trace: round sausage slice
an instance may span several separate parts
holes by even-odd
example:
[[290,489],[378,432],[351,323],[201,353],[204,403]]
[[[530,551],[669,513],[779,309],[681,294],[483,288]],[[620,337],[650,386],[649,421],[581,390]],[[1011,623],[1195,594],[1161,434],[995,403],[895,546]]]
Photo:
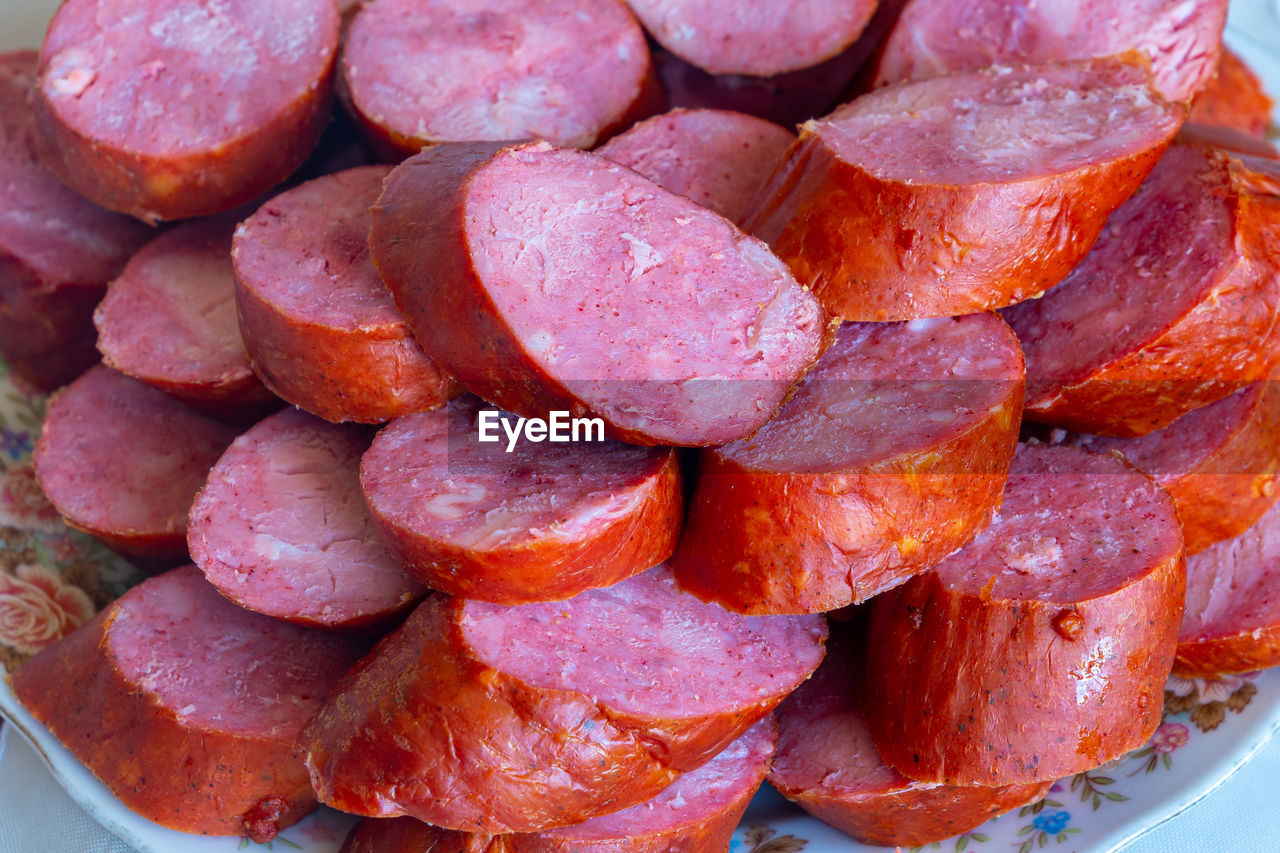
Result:
[[406,577],[388,554],[361,495],[358,464],[370,441],[359,428],[330,424],[291,408],[267,418],[236,439],[213,468],[189,513],[188,540],[191,557],[223,595],[247,609],[314,627],[349,628],[384,622],[422,597],[424,589]]
[[978,534],[999,506],[1020,423],[1023,361],[1014,335],[996,315],[984,314],[892,324],[846,324],[834,343],[773,420],[752,437],[703,452],[685,529],[672,563],[683,588],[734,610],[755,613],[793,613],[831,610],[872,597],[935,564]]
[[370,241],[374,261],[418,340],[470,390],[506,410],[547,419],[551,410],[601,417],[617,437],[637,444],[716,445],[754,433],[778,408],[791,386],[814,363],[824,342],[825,320],[816,301],[766,248],[721,217],[600,156],[537,143],[514,146],[476,143],[438,145],[395,168],[373,213]]
[[231,261],[231,242],[234,222],[221,216],[177,226],[153,240],[129,261],[94,314],[99,349],[107,366],[153,385],[210,414],[251,419],[279,406],[279,401],[255,376],[238,326]]
[[37,53],[28,50],[0,54],[0,304],[0,353],[19,377],[42,390],[52,390],[70,381],[98,361],[92,315],[110,280],[119,274],[129,257],[154,233],[146,226],[126,216],[108,212],[71,191],[38,161],[33,101],[36,82]]
[[795,138],[793,134],[770,122],[740,113],[718,110],[685,110],[677,109],[636,125],[597,150],[599,154],[631,168],[668,190],[687,197],[735,222],[739,220]]
[[971,830],[993,817],[1044,798],[1052,781],[997,787],[948,786],[914,782],[884,764],[877,753],[860,711],[860,650],[855,643],[833,634],[827,656],[817,672],[781,705],[777,714],[779,729],[778,751],[768,778],[773,787],[815,817],[866,844],[890,847],[921,847]]
[[1211,404],[1268,375],[1275,358],[1271,348],[1257,345],[1272,331],[1280,298],[1280,165],[1203,146],[1174,144],[1133,198],[1113,214],[1091,254],[1056,288],[1042,299],[1013,307],[1003,313],[1020,338],[1027,360],[1026,418],[1078,431],[1121,436],[1141,435],[1162,428],[1189,411]]
[[801,128],[801,137],[743,222],[745,229],[768,242],[801,282],[811,285],[829,312],[848,320],[883,321],[964,314],[997,308],[1037,296],[1057,284],[1088,252],[1110,212],[1130,196],[1175,136],[1186,111],[1164,101],[1150,89],[1148,70],[1117,58],[1042,66],[995,69],[900,85],[872,92]]
[[450,377],[423,352],[395,307],[370,258],[368,246],[369,207],[377,200],[390,167],[369,165],[318,178],[268,200],[236,230],[232,255],[241,328],[252,362],[268,387],[291,403],[328,421],[384,422],[401,415],[440,406],[456,391]]
[[[382,431],[360,463],[361,486],[378,527],[406,572],[431,587],[455,595],[506,604],[566,599],[590,588],[608,586],[659,564],[673,552],[684,512],[677,459],[672,448],[644,448],[582,435],[583,441],[510,441],[518,419],[468,396],[450,403],[446,410],[401,417]],[[573,439],[568,426],[562,438]]]
[[1172,498],[1150,479],[1118,459],[1062,446],[1022,445],[1015,457],[1000,514],[975,540],[930,571],[875,600],[869,620],[863,712],[877,749],[887,765],[911,779],[945,784],[996,786],[1052,780],[1096,767],[1144,744],[1160,722],[1164,685],[1174,658],[1186,580],[1179,523]]
[[651,800],[613,814],[596,817],[574,826],[537,833],[490,836],[442,830],[411,818],[363,819],[349,834],[340,853],[423,853],[427,851],[506,853],[722,853],[730,847],[731,836],[768,769],[776,745],[777,729],[771,717],[764,719],[700,768],[681,775],[675,782]]
[[875,79],[876,85],[974,70],[998,64],[1036,64],[1081,58],[1108,56],[1137,50],[1150,60],[1159,91],[1169,100],[1187,102],[1210,81],[1218,60],[1228,0],[1134,0],[1121,8],[1094,0],[910,0],[882,50]]
[[1237,129],[1251,136],[1262,139],[1271,123],[1273,103],[1256,74],[1237,54],[1223,47],[1215,74],[1206,87],[1196,98],[1189,114],[1189,121],[1205,125]]
[[429,599],[348,676],[304,735],[313,782],[322,801],[349,812],[374,817],[412,816],[446,828],[488,833],[533,832],[569,825],[657,797],[679,774],[699,767],[766,715],[819,665],[827,628],[820,617],[741,617],[680,592],[667,568],[659,567],[609,588],[589,591],[565,602],[508,606],[441,597]]
[[140,6],[131,0],[67,0],[52,19],[41,51],[38,113],[46,163],[67,185],[107,208],[128,213],[150,222],[199,216],[230,209],[254,198],[288,176],[303,162],[328,122],[331,110],[331,83],[338,45],[339,11],[331,0],[229,0],[212,6],[199,0],[161,0]]
[[187,514],[210,469],[235,438],[237,429],[206,417],[163,392],[103,366],[94,367],[50,399],[33,460],[40,486],[69,524],[91,534],[122,554],[161,561],[174,560],[186,556]]
[[124,595],[90,622],[28,661],[11,680],[17,698],[132,811],[165,827],[193,834],[247,836],[264,843],[311,811],[316,804],[296,737],[330,690],[368,647],[364,640],[308,630],[246,611],[224,600],[191,566],[150,579]]
[[346,33],[341,65],[350,107],[376,147],[397,160],[435,142],[543,138],[560,145],[588,148],[620,129],[661,109],[661,97],[642,30],[619,0],[371,0],[360,7]]

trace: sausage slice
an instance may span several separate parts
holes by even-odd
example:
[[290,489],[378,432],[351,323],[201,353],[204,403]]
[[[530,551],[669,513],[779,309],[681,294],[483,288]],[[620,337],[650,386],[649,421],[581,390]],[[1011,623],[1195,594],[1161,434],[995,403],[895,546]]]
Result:
[[776,411],[790,387],[818,357],[826,324],[819,306],[762,243],[743,234],[725,219],[600,156],[538,144],[441,144],[410,159],[393,171],[373,214],[370,243],[375,263],[425,351],[441,361],[469,390],[511,412],[546,418],[550,410],[600,416],[622,440],[648,444],[715,445],[754,433]]
[[233,260],[240,325],[252,361],[267,386],[289,402],[327,420],[381,423],[407,413],[439,407],[456,391],[451,379],[416,343],[373,266],[368,249],[369,207],[377,200],[390,167],[367,166],[320,177],[270,199],[240,226],[234,238]]
[[686,526],[672,563],[683,588],[734,610],[755,613],[818,612],[865,600],[926,569],[974,537],[998,508],[1019,428],[1023,363],[1015,337],[997,315],[983,314],[894,324],[847,324],[777,416],[752,437],[703,452]]
[[1237,129],[1251,136],[1263,139],[1271,122],[1273,103],[1256,74],[1238,55],[1224,47],[1215,73],[1205,89],[1195,98],[1189,116],[1189,121],[1205,125]]
[[229,0],[213,5],[196,0],[161,0],[140,5],[132,0],[70,0],[62,4],[49,27],[40,56],[37,108],[46,164],[70,187],[107,208],[128,213],[150,222],[217,213],[251,200],[288,176],[303,162],[327,124],[331,110],[331,83],[338,44],[339,14],[333,0]]
[[1015,457],[1000,514],[976,539],[932,570],[875,600],[870,613],[863,712],[877,749],[888,766],[920,782],[992,787],[1052,780],[1093,768],[1142,745],[1160,723],[1164,685],[1174,658],[1186,580],[1178,518],[1171,498],[1154,481],[1115,458],[1062,446],[1022,445]]
[[132,811],[163,826],[183,832],[211,835],[245,835],[264,843],[309,813],[316,805],[296,737],[326,695],[367,646],[363,640],[311,631],[243,610],[222,598],[190,565],[143,582],[76,631],[28,661],[11,680],[17,698]]
[[33,459],[37,478],[48,497],[69,524],[91,534],[122,554],[159,561],[174,560],[186,556],[187,514],[210,469],[236,436],[236,429],[206,417],[163,392],[103,366],[94,367],[50,399]]
[[829,312],[848,320],[883,321],[964,314],[997,308],[1040,295],[1058,283],[1090,249],[1109,213],[1130,196],[1175,136],[1186,111],[1154,94],[1147,70],[1118,58],[1040,66],[1003,67],[876,90],[801,128],[801,136],[744,221],[744,228],[769,243],[801,282],[811,285]]
[[291,408],[267,418],[236,439],[213,468],[189,512],[188,539],[192,559],[225,597],[248,609],[313,627],[350,628],[379,623],[410,606],[426,592],[403,574],[387,552],[362,497],[359,484],[359,459],[370,443],[364,432],[354,427],[330,424]]
[[740,617],[679,592],[669,571],[660,567],[606,589],[588,591],[566,602],[509,607],[442,597],[429,599],[347,677],[302,738],[320,801],[352,813],[385,817],[408,815],[446,828],[485,833],[534,832],[569,825],[657,797],[679,774],[701,766],[768,713],[814,670],[822,657],[826,628],[819,617]]
[[[450,403],[446,410],[401,417],[382,431],[360,463],[361,484],[373,517],[405,571],[431,587],[455,595],[506,604],[569,598],[589,588],[609,586],[659,564],[673,552],[684,509],[677,461],[672,448],[645,448],[614,442],[521,442],[512,447],[498,421],[513,425],[517,419],[469,396]],[[492,420],[486,430],[497,442],[481,442],[482,412]]]

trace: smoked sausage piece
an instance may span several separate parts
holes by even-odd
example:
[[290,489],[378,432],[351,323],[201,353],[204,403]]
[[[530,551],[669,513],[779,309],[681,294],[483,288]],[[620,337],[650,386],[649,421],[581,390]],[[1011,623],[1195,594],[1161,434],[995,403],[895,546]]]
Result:
[[546,418],[551,410],[601,417],[619,439],[644,444],[715,445],[752,434],[772,416],[796,380],[814,363],[825,340],[826,321],[815,299],[759,241],[745,235],[725,219],[598,155],[533,143],[438,144],[394,169],[374,209],[370,241],[374,262],[423,349],[480,397],[521,416]]
[[240,325],[252,362],[267,386],[289,402],[326,420],[380,423],[407,413],[438,407],[457,391],[451,379],[418,345],[375,270],[368,250],[369,207],[377,200],[390,167],[368,165],[321,177],[270,199],[241,225],[234,238],[233,260]]
[[1034,67],[1000,68],[911,83],[874,91],[801,128],[801,135],[744,220],[744,228],[769,243],[801,282],[810,285],[829,312],[846,320],[884,321],[965,314],[997,308],[1040,295],[1058,283],[1089,250],[1109,214],[1133,193],[1174,137],[1186,112],[1152,92],[1148,71],[1119,58]]
[[1001,511],[987,529],[937,567],[874,600],[868,625],[863,713],[879,754],[889,766],[910,779],[940,784],[997,786],[1053,780],[1098,766],[1144,744],[1160,722],[1164,686],[1174,658],[1186,581],[1179,524],[1172,498],[1149,478],[1115,458],[1062,446],[1022,445],[1015,456]]
[[18,377],[41,390],[50,391],[65,384],[98,361],[92,315],[110,280],[117,275],[130,257],[154,232],[131,218],[102,209],[68,189],[38,161],[33,101],[36,82],[37,54],[32,50],[0,54],[0,352]]
[[930,567],[975,536],[998,509],[1020,424],[1023,360],[1013,333],[995,314],[983,314],[894,324],[848,324],[774,419],[750,438],[702,452],[685,529],[672,564],[683,588],[742,613],[796,613],[832,610],[875,595]]
[[345,35],[341,66],[346,101],[375,146],[390,159],[400,159],[436,142],[541,138],[570,147],[589,148],[636,121],[660,111],[662,98],[642,30],[620,0],[371,0],[359,7]]
[[235,222],[222,216],[181,225],[160,235],[135,254],[112,284],[94,316],[102,359],[110,367],[172,394],[190,405],[215,416],[252,420],[279,406],[279,401],[255,376],[238,326],[231,260],[231,243]]
[[[452,401],[446,409],[399,418],[381,432],[360,463],[361,484],[372,515],[393,554],[407,573],[435,589],[463,597],[508,604],[569,598],[589,588],[609,586],[656,565],[672,555],[684,510],[677,459],[672,448],[640,447],[599,439],[555,443],[554,433],[545,442],[511,441],[499,422],[513,428],[519,421],[470,396]],[[484,442],[482,432],[498,440]]]
[[1193,103],[1189,115],[1189,122],[1236,129],[1262,140],[1271,122],[1273,103],[1256,74],[1237,54],[1223,47],[1216,73]]
[[739,221],[794,139],[794,135],[775,124],[744,114],[720,110],[687,110],[677,109],[638,124],[598,149],[596,153],[629,167],[670,191],[687,197],[735,222]]
[[1209,405],[1268,375],[1276,357],[1273,347],[1258,346],[1273,329],[1280,295],[1280,167],[1274,162],[1197,145],[1175,144],[1133,197],[1112,215],[1094,249],[1061,284],[1041,299],[1009,308],[1003,313],[1020,338],[1027,360],[1026,418],[1076,431],[1121,436],[1141,435],[1164,427],[1189,411]]
[[163,562],[183,558],[187,550],[187,514],[210,469],[237,435],[237,429],[204,416],[165,393],[103,366],[96,366],[50,398],[33,460],[40,486],[68,524],[93,535],[121,554]]
[[261,844],[302,818],[317,805],[296,736],[343,674],[368,645],[360,639],[311,631],[243,610],[221,597],[190,565],[143,582],[76,631],[28,661],[11,680],[16,697],[132,811],[169,829],[206,835],[246,835]]
[[150,222],[212,214],[246,203],[284,179],[305,160],[329,120],[340,16],[333,0],[229,0],[212,6],[199,0],[161,0],[140,5],[132,0],[66,0],[51,21],[40,56],[37,113],[47,166],[72,188],[100,204]]
[[1158,90],[1167,100],[1187,102],[1208,83],[1216,70],[1228,0],[1135,0],[1120,7],[1094,0],[909,0],[881,52],[874,85],[932,77],[996,65],[1033,64],[1115,55],[1136,49],[1150,61]]
[[447,828],[484,833],[533,832],[569,825],[654,798],[680,774],[700,767],[763,717],[812,672],[821,660],[826,629],[820,617],[741,617],[680,592],[666,567],[659,567],[606,589],[589,591],[567,601],[511,607],[444,597],[431,597],[349,674],[303,736],[313,783],[322,801],[348,812],[377,817],[411,816]]
[[359,462],[370,441],[360,428],[331,424],[291,408],[267,418],[236,439],[213,468],[189,513],[188,540],[191,558],[223,595],[247,609],[312,627],[353,628],[382,623],[421,598],[425,590],[405,576],[387,552],[359,489]]

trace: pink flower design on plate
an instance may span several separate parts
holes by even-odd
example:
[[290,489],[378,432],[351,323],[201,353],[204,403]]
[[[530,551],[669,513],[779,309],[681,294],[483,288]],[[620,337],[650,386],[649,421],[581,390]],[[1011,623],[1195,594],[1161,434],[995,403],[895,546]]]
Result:
[[1164,723],[1156,731],[1151,738],[1150,742],[1156,753],[1168,754],[1187,744],[1189,740],[1189,728],[1181,723]]
[[25,564],[17,567],[14,574],[0,573],[0,642],[23,654],[33,654],[48,646],[94,616],[94,606],[84,591],[75,586],[66,584],[52,571],[42,566]]
[[28,463],[16,466],[0,474],[0,523],[21,529],[54,532],[62,529],[60,517],[37,482],[33,466]]
[[335,841],[339,839],[335,828],[325,822],[325,814],[314,815],[299,829],[299,833],[315,841]]

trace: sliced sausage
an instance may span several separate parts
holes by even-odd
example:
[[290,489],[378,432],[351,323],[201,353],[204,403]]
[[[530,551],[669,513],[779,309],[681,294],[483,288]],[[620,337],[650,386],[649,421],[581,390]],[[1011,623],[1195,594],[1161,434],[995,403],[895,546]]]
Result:
[[370,439],[359,428],[330,424],[292,408],[265,419],[237,439],[215,464],[189,513],[188,540],[191,557],[223,595],[247,609],[314,627],[349,628],[381,623],[421,598],[425,591],[404,575],[389,554],[362,498],[359,482],[359,460]]
[[683,588],[734,610],[755,613],[823,612],[867,599],[923,571],[974,537],[998,508],[1020,423],[1023,361],[1015,337],[997,315],[983,314],[894,324],[848,324],[776,417],[750,438],[703,452],[685,529],[672,563]]
[[1089,250],[1109,214],[1135,190],[1176,134],[1185,110],[1162,101],[1150,88],[1147,70],[1120,60],[1097,60],[1036,67],[1000,68],[896,86],[872,92],[803,127],[799,139],[746,218],[743,227],[769,243],[800,281],[812,286],[828,311],[845,319],[881,321],[964,314],[1001,307],[1039,295],[1058,283]]
[[723,853],[729,848],[732,833],[766,774],[777,741],[777,728],[771,717],[759,722],[709,762],[685,774],[651,800],[616,813],[597,817],[574,826],[537,833],[496,836],[443,830],[410,818],[364,819],[349,834],[340,853],[423,853],[431,850],[484,853]]
[[31,50],[0,54],[0,353],[19,377],[42,390],[52,390],[70,381],[98,361],[92,315],[110,280],[120,273],[127,260],[153,233],[144,225],[128,217],[108,212],[71,191],[38,161],[33,102],[36,82],[37,54]]
[[1052,781],[996,787],[954,786],[914,782],[884,764],[877,753],[861,713],[861,681],[858,644],[833,633],[827,656],[817,672],[778,708],[779,748],[768,778],[773,787],[815,817],[866,844],[893,847],[921,847],[969,831],[993,817],[1044,798]]
[[1176,142],[1249,155],[1256,158],[1273,159],[1280,159],[1280,151],[1272,144],[1264,139],[1252,136],[1235,128],[1216,126],[1186,122],[1180,131]]
[[246,611],[221,598],[194,567],[184,567],[150,579],[128,592],[91,621],[27,662],[11,680],[16,697],[132,811],[171,830],[209,835],[245,835],[264,843],[311,811],[316,804],[296,737],[332,687],[368,645],[362,640],[308,630]]
[[254,198],[288,176],[305,160],[327,123],[331,110],[331,83],[338,45],[339,13],[331,0],[227,0],[214,6],[195,0],[161,0],[140,6],[131,0],[66,0],[51,21],[40,56],[37,110],[47,166],[72,188],[109,209],[126,212],[147,221],[193,217],[228,210]]
[[[643,448],[612,441],[520,442],[512,446],[500,422],[513,429],[517,419],[469,396],[450,403],[447,409],[399,418],[381,432],[360,463],[361,485],[378,527],[406,572],[431,587],[455,595],[506,604],[569,598],[589,588],[608,586],[657,565],[673,553],[684,511],[677,460],[672,448]],[[482,442],[482,432],[497,441]]]
[[93,315],[103,360],[110,367],[170,393],[194,407],[216,416],[241,417],[251,420],[279,406],[279,401],[255,376],[238,326],[231,260],[231,243],[235,222],[222,216],[180,225],[154,239],[130,259]]
[[642,30],[619,0],[372,0],[359,7],[345,37],[341,66],[348,104],[372,141],[389,158],[399,159],[435,142],[540,138],[565,146],[587,148],[661,109],[661,95]]
[[778,125],[744,114],[720,110],[685,110],[677,109],[636,125],[597,150],[599,154],[631,168],[668,190],[687,197],[735,222],[741,219],[756,194],[778,164],[795,136]]
[[875,78],[876,85],[976,69],[998,64],[1036,64],[1072,59],[1116,55],[1135,49],[1150,59],[1158,90],[1169,100],[1187,102],[1212,79],[1218,59],[1228,0],[1135,0],[1119,7],[1109,3],[1063,0],[910,0],[883,48]]
[[1187,560],[1186,609],[1178,640],[1174,671],[1188,676],[1209,676],[1221,673],[1244,673],[1280,664],[1280,510],[1274,505],[1257,523],[1233,539],[1219,542]]
[[1223,400],[1183,416],[1165,428],[1138,438],[1119,438],[1070,433],[1062,440],[1095,452],[1118,452],[1137,468],[1153,476],[1175,499],[1183,529],[1186,554],[1197,554],[1214,543],[1240,535],[1262,517],[1280,496],[1280,401],[1280,382],[1264,381],[1253,384]]
[[1237,54],[1223,47],[1215,74],[1193,102],[1189,117],[1190,121],[1206,125],[1233,128],[1260,139],[1264,137],[1271,122],[1273,103],[1256,74]]
[[376,201],[390,167],[368,166],[317,178],[267,201],[236,232],[232,257],[241,330],[252,361],[266,385],[286,400],[326,420],[380,423],[407,413],[438,407],[456,392],[451,378],[417,345],[371,262],[367,241],[370,205]]
[[1001,511],[988,529],[933,570],[876,599],[870,613],[863,712],[878,751],[888,765],[910,779],[947,784],[996,786],[1052,780],[1093,768],[1144,744],[1160,722],[1164,687],[1174,656],[1186,582],[1179,525],[1173,501],[1154,481],[1117,459],[1062,446],[1023,445],[1015,456]]
[[816,359],[825,337],[825,319],[816,301],[765,247],[719,216],[600,156],[537,143],[517,146],[477,143],[438,145],[393,170],[374,212],[370,241],[374,261],[418,340],[472,392],[511,412],[546,418],[551,410],[601,417],[617,437],[638,444],[715,445],[754,433],[776,411],[790,387]]
[[510,607],[443,597],[430,598],[346,678],[303,736],[313,781],[321,801],[352,813],[384,817],[407,815],[447,828],[486,833],[533,832],[569,825],[656,797],[680,773],[698,768],[767,714],[814,670],[822,657],[826,628],[820,617],[740,617],[679,592],[669,571],[660,567],[606,589],[588,591],[566,602]]
[[102,366],[94,367],[50,399],[34,454],[35,473],[44,492],[69,524],[91,534],[122,554],[163,561],[186,556],[187,514],[210,469],[236,436],[237,429],[206,417],[163,392]]
[[1061,284],[1043,298],[1004,311],[1022,344],[1027,360],[1026,418],[1078,431],[1123,436],[1141,435],[1166,426],[1183,414],[1229,396],[1244,385],[1265,378],[1276,355],[1257,344],[1271,332],[1280,298],[1280,167],[1270,162],[1199,146],[1178,144],[1172,147],[1134,197],[1113,214],[1092,252]]

